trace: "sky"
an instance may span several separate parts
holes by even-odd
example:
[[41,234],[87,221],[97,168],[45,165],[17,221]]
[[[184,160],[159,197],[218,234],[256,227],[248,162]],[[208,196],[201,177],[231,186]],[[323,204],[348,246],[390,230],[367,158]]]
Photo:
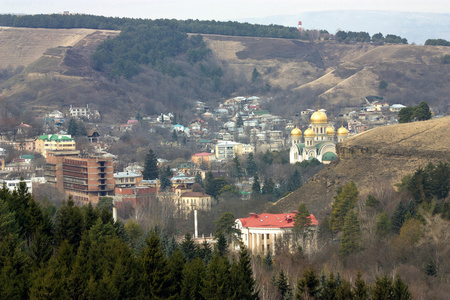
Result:
[[293,15],[309,11],[338,10],[378,10],[416,12],[450,13],[450,3],[446,0],[349,0],[320,0],[308,1],[274,0],[189,0],[79,0],[0,0],[0,13],[13,13],[38,14],[59,13],[65,11],[73,13],[83,13],[96,15],[153,19],[161,18],[180,19],[217,20],[223,21],[232,20],[241,20],[280,15]]

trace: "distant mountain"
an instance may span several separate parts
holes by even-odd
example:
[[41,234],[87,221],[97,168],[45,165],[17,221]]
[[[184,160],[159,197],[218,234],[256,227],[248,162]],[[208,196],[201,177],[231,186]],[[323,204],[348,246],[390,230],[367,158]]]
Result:
[[322,29],[334,34],[337,30],[352,31],[362,31],[369,32],[370,35],[380,32],[384,34],[395,34],[407,39],[409,43],[424,44],[427,39],[443,38],[450,41],[450,14],[407,12],[379,11],[318,11],[316,12],[306,12],[295,15],[290,15],[270,16],[263,18],[254,18],[238,19],[237,21],[254,23],[266,25],[273,24],[296,27],[299,21],[302,21],[303,28],[308,29]]

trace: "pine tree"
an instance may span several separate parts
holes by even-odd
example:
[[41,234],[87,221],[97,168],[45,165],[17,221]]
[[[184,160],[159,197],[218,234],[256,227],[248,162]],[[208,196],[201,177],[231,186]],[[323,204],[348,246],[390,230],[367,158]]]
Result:
[[183,270],[180,295],[180,299],[187,300],[197,300],[205,299],[201,294],[203,287],[203,281],[206,280],[206,269],[204,263],[199,257],[190,262],[187,262]]
[[180,246],[181,252],[183,256],[186,261],[190,261],[198,257],[198,250],[196,244],[195,244],[191,234],[190,233],[186,233],[184,239],[181,243]]
[[231,285],[230,267],[228,259],[216,252],[213,256],[207,268],[206,275],[203,281],[203,286],[201,292],[202,297],[206,299],[219,299],[217,300],[227,299],[230,297],[232,292]]
[[287,181],[287,191],[293,192],[294,191],[301,187],[301,184],[302,186],[300,171],[299,173],[298,169],[295,169],[294,171],[289,177]]
[[272,258],[271,253],[269,250],[263,259],[263,264],[265,268],[269,271],[271,271],[273,267],[273,262]]
[[393,284],[393,295],[392,299],[395,299],[408,300],[412,299],[411,293],[409,291],[408,285],[402,281],[399,275],[397,273],[395,280]]
[[310,214],[307,209],[304,203],[301,203],[298,208],[297,211],[299,211],[295,214],[294,219],[294,230],[300,233],[303,233],[305,228],[309,227],[311,224]]
[[82,235],[83,223],[83,218],[81,213],[79,207],[75,206],[73,201],[70,196],[67,203],[63,203],[63,205],[58,212],[56,219],[55,234],[55,238],[58,244],[65,240],[67,240],[71,246],[73,246],[75,252],[78,247],[80,243]]
[[161,247],[159,238],[155,231],[152,231],[146,241],[146,246],[140,256],[141,265],[143,269],[141,274],[143,286],[142,294],[153,299],[167,299],[171,297],[174,283],[170,276],[170,272],[166,258],[162,248]]
[[262,194],[265,195],[272,195],[274,192],[275,187],[275,183],[273,182],[272,178],[265,178],[264,183],[262,190]]
[[68,127],[67,133],[72,136],[76,136],[78,129],[77,131],[78,126],[76,120],[72,118],[73,119],[70,119]]
[[254,176],[254,181],[252,185],[252,197],[254,197],[256,198],[260,196],[261,192],[261,187],[259,181],[259,179],[257,175]]
[[144,181],[145,180],[153,180],[157,178],[158,178],[159,173],[157,165],[157,160],[155,154],[154,154],[152,149],[150,149],[148,154],[146,156],[144,168],[143,172],[142,172]]
[[246,248],[241,245],[239,256],[239,260],[235,268],[232,268],[233,273],[231,278],[234,278],[233,286],[235,287],[231,299],[255,299],[259,299],[258,291],[257,293],[256,288],[256,283],[254,279],[251,265],[250,256]]
[[238,116],[236,122],[236,126],[238,127],[242,127],[244,123],[243,124],[243,120],[242,117],[240,113],[238,113]]
[[359,193],[354,182],[352,182],[343,187],[338,189],[336,197],[334,198],[335,200],[332,206],[332,210],[330,220],[333,231],[336,232],[342,230],[344,223],[345,218],[348,212],[353,209],[356,203]]
[[369,298],[369,290],[367,285],[362,276],[361,272],[358,270],[357,276],[355,282],[353,290],[353,294],[355,298],[355,299],[364,300],[368,300]]
[[400,229],[402,226],[405,220],[406,213],[406,209],[403,204],[402,202],[399,202],[391,218],[391,229],[394,233],[398,234],[400,233]]
[[358,218],[356,214],[352,209],[347,214],[344,225],[343,232],[340,245],[340,253],[343,257],[359,252],[363,249],[362,246],[362,238],[361,231]]
[[276,280],[275,285],[277,289],[283,300],[284,299],[290,299],[291,294],[292,290],[289,284],[289,282],[288,278],[282,269],[281,269]]
[[202,178],[200,173],[196,174],[194,181],[195,183],[200,184],[203,188],[204,186],[203,180]]
[[236,177],[237,177],[239,181],[240,180],[242,176],[242,168],[241,168],[239,160],[237,156],[235,156],[233,160],[234,168],[235,169]]
[[252,177],[256,175],[257,171],[257,166],[255,160],[254,162],[254,157],[253,153],[249,153],[249,154],[246,160],[246,166],[247,174]]
[[384,237],[388,235],[391,231],[391,224],[389,219],[386,213],[382,212],[377,218],[377,221],[375,227],[375,232],[378,237]]
[[171,295],[174,295],[179,300],[182,283],[183,275],[183,271],[185,263],[184,258],[183,260],[183,255],[180,250],[176,249],[169,258],[168,262],[168,266],[170,271],[170,277],[173,283],[172,286],[172,290]]
[[304,270],[302,276],[298,280],[298,287],[296,295],[296,299],[301,300],[299,299],[317,298],[320,294],[321,290],[319,277],[313,267],[309,267],[309,268]]

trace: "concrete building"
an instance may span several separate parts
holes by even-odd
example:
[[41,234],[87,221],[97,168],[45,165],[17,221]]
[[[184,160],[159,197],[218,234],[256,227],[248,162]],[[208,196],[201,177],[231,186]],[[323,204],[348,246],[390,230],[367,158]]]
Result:
[[129,172],[116,172],[118,173],[114,173],[115,186],[118,187],[122,188],[133,187],[137,186],[143,179],[143,175],[139,173]]
[[247,144],[238,144],[234,146],[234,155],[237,156],[242,156],[247,155],[250,153],[254,153],[255,148],[254,147],[254,146]]
[[79,117],[89,118],[91,114],[91,112],[87,104],[86,107],[74,107],[71,105],[70,104],[69,112],[71,117],[81,118]]
[[35,151],[41,153],[46,159],[48,151],[70,151],[76,149],[76,144],[73,138],[69,135],[62,135],[54,134],[52,135],[43,135],[39,137],[34,141],[35,147]]
[[281,241],[283,238],[288,244],[290,249],[294,249],[294,245],[301,245],[305,252],[308,252],[316,250],[317,234],[318,222],[312,214],[310,216],[311,224],[309,232],[302,237],[300,241],[296,241],[293,237],[294,219],[296,212],[291,213],[277,214],[266,214],[268,213],[258,214],[253,213],[249,216],[251,217],[235,219],[235,228],[240,231],[240,239],[249,250],[254,254],[266,254],[269,250],[272,254],[276,254],[276,243]]
[[212,153],[203,152],[201,153],[195,153],[195,154],[191,156],[191,161],[195,164],[199,166],[203,166],[202,165],[209,167],[211,162],[214,161],[215,161],[216,158],[214,154]]
[[89,204],[87,203],[97,204],[100,197],[107,196],[114,196],[113,162],[112,158],[96,157],[90,157],[75,155],[70,155],[71,153],[67,153],[49,152],[44,173],[47,182],[52,183],[59,189],[67,194],[72,196],[75,202],[81,204]]
[[216,159],[221,160],[228,160],[233,159],[235,155],[234,148],[235,146],[241,144],[239,143],[228,141],[220,141],[216,144],[215,149],[215,153]]

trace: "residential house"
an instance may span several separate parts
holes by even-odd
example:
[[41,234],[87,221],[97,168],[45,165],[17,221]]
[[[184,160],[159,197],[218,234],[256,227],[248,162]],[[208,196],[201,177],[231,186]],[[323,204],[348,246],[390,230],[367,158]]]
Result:
[[141,181],[143,180],[143,176],[141,173],[127,172],[116,172],[118,173],[114,173],[115,186],[118,187],[122,188],[133,187],[138,186]]
[[69,135],[62,135],[54,134],[52,135],[43,135],[37,138],[34,142],[35,147],[35,151],[39,152],[47,159],[47,151],[67,151],[76,150],[76,144],[74,139]]

